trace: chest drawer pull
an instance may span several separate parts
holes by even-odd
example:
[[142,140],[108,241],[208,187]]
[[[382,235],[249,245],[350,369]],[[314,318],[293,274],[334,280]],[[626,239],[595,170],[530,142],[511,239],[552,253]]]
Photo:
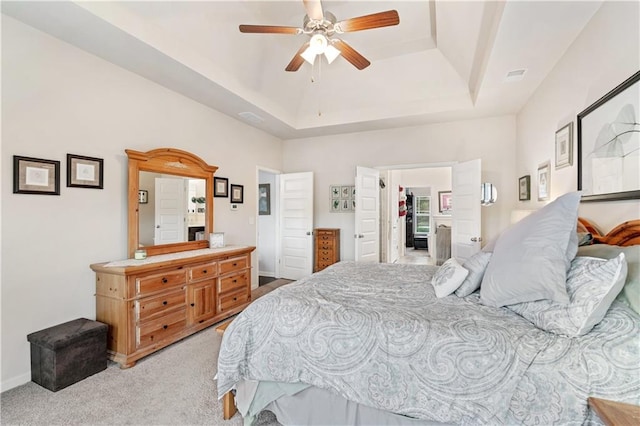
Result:
[[168,327],[168,325],[163,325],[163,329],[165,329],[165,331]]
[[166,277],[163,277],[162,279],[162,283],[167,283],[168,281]]
[[203,274],[207,274],[207,270],[205,268],[203,271]]
[[195,303],[191,303],[190,305],[191,307],[195,307]]
[[163,305],[167,305],[168,302],[166,300],[162,302]]

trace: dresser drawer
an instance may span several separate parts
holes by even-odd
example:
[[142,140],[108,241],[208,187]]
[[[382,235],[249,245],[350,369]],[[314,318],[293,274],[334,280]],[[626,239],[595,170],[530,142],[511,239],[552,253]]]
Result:
[[251,300],[250,299],[248,289],[244,289],[225,295],[219,296],[218,301],[218,313],[221,313],[230,310],[247,302]]
[[161,290],[170,288],[174,286],[185,284],[185,273],[182,269],[177,271],[173,271],[160,274],[150,275],[136,278],[136,294],[140,295],[150,293]]
[[189,281],[196,281],[202,279],[213,277],[217,276],[217,269],[218,265],[217,262],[213,262],[205,264],[199,265],[189,268]]
[[328,238],[326,239],[333,238],[336,234],[336,232],[331,230],[316,229],[316,235],[320,238]]
[[220,276],[230,272],[236,271],[247,268],[249,264],[247,256],[241,256],[243,257],[238,257],[219,262],[219,270]]
[[224,293],[238,289],[246,288],[249,281],[248,274],[245,272],[237,275],[233,275],[219,279],[218,290],[218,294]]
[[177,311],[152,320],[141,322],[136,328],[137,336],[136,343],[138,348],[154,344],[185,330],[187,322],[186,315],[186,309],[182,309]]
[[138,321],[142,321],[160,315],[164,312],[170,311],[178,307],[184,307],[186,300],[185,289],[181,289],[162,295],[143,298],[135,301],[136,319]]
[[334,251],[332,250],[319,250],[318,249],[317,254],[320,258],[333,258],[334,256]]

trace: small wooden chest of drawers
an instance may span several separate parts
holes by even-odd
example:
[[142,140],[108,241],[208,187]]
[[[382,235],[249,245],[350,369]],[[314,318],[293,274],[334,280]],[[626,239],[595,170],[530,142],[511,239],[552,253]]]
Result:
[[340,260],[340,229],[334,228],[317,228],[315,231],[315,262],[314,273],[324,269]]

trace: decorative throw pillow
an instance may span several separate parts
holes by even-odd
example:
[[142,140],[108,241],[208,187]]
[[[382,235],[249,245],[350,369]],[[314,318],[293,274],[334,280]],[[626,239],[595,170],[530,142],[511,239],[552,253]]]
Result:
[[467,276],[455,293],[459,297],[465,297],[471,294],[480,288],[480,284],[492,254],[491,252],[480,251],[475,254],[465,261],[462,266],[469,271]]
[[496,243],[493,254],[482,281],[481,288],[481,302],[486,305],[497,307],[519,303],[545,299],[566,304],[569,300],[565,286],[567,273],[571,262],[577,251],[577,235],[575,230],[579,203],[581,196],[581,192],[573,192],[564,195],[537,211],[529,215],[504,231]]
[[432,278],[432,285],[434,288],[436,296],[440,298],[447,296],[454,292],[462,283],[468,274],[470,272],[460,265],[455,258],[450,258],[442,264]]
[[616,299],[633,309],[636,313],[640,314],[640,245],[622,247],[603,244],[596,244],[578,248],[578,256],[587,256],[605,259],[610,259],[615,257],[624,252],[628,270],[624,287]]
[[531,322],[539,328],[554,333],[574,337],[586,334],[603,319],[613,301],[623,287],[627,273],[627,264],[624,253],[620,253],[617,257],[609,260],[589,257],[576,257],[572,262],[566,285],[570,300],[570,304],[566,305],[547,300],[523,303],[507,306],[512,310]]

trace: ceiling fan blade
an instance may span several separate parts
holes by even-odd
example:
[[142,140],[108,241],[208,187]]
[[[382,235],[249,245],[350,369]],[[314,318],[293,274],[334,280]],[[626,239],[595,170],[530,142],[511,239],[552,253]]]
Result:
[[338,32],[352,32],[383,27],[397,25],[399,24],[399,16],[397,10],[388,10],[390,11],[381,12],[349,19],[336,23],[335,26]]
[[369,66],[370,62],[363,56],[342,40],[337,39],[333,39],[332,44],[335,47],[339,50],[344,58],[358,69],[361,70]]
[[324,19],[322,6],[320,0],[303,0],[304,5],[307,13],[307,15],[310,19],[320,21]]
[[304,58],[300,55],[308,48],[310,43],[306,41],[301,47],[290,62],[285,69],[286,71],[291,72],[297,71],[301,66],[304,62]]
[[286,34],[294,34],[294,35],[302,33],[301,29],[296,27],[278,26],[254,25],[245,25],[243,24],[238,26],[241,33],[263,33]]

